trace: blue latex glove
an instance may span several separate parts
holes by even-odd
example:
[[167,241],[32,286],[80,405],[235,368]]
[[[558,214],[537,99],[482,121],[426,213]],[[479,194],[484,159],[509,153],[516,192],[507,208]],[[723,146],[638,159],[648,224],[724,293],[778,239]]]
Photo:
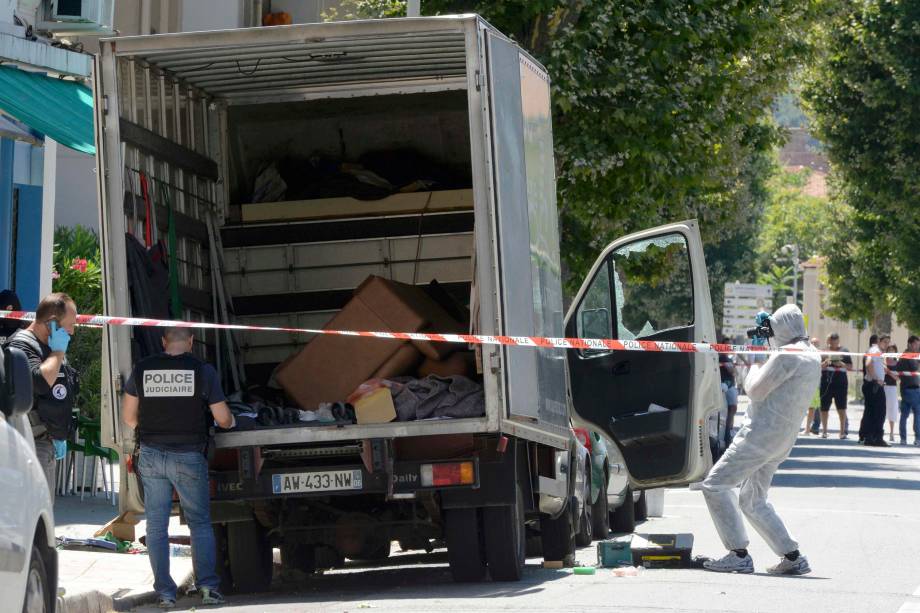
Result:
[[53,443],[55,454],[55,460],[62,460],[66,456],[67,448],[67,440],[61,440],[53,439]]
[[52,351],[66,353],[71,337],[69,333],[64,329],[60,327],[56,321],[51,321],[49,326],[51,331],[48,344]]

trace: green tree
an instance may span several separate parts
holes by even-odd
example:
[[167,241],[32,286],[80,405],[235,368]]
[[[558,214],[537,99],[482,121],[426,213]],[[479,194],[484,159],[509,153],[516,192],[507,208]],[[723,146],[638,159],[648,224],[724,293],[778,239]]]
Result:
[[833,200],[845,203],[852,209],[828,252],[828,284],[835,315],[850,319],[882,319],[891,312],[913,329],[920,326],[920,254],[915,246],[920,227],[920,150],[916,143],[920,128],[920,53],[920,3],[883,0],[862,0],[843,4],[823,29],[823,46],[807,77],[803,95],[818,136],[824,142],[835,175]]
[[[554,132],[562,241],[569,291],[573,290],[602,247],[617,235],[671,221],[696,217],[704,233],[714,304],[720,305],[725,280],[751,280],[754,239],[764,202],[769,163],[766,156],[779,141],[779,132],[766,116],[775,96],[787,89],[789,75],[810,50],[805,36],[817,14],[818,0],[699,0],[690,3],[671,0],[489,0],[428,0],[422,4],[422,14],[478,12],[545,64],[552,78]],[[390,3],[383,0],[356,2],[346,2],[346,10],[359,17],[373,16]]]
[[796,244],[799,249],[799,256],[802,262],[814,256],[828,255],[831,243],[843,232],[843,225],[850,214],[849,208],[838,200],[831,200],[826,197],[808,195],[803,191],[812,172],[808,169],[793,171],[778,168],[768,184],[769,195],[764,214],[762,226],[757,242],[758,270],[768,270],[777,259],[783,247],[788,244]]

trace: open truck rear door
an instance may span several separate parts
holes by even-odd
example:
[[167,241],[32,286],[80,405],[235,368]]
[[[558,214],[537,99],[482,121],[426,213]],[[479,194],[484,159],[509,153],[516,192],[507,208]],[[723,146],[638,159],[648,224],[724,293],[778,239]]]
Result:
[[[590,350],[570,350],[568,357],[573,405],[577,416],[614,441],[621,450],[634,486],[643,488],[667,484],[682,484],[701,479],[711,464],[706,424],[707,416],[719,407],[718,363],[715,354],[644,351]],[[609,245],[600,256],[574,300],[566,321],[567,337],[694,342],[716,342],[705,261],[698,226],[693,220],[664,226],[623,237]]]

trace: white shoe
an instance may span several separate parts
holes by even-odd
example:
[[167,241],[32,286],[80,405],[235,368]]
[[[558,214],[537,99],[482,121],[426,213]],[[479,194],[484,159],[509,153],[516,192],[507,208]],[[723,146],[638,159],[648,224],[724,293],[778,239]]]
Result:
[[804,555],[800,555],[794,562],[783,556],[778,564],[767,569],[768,573],[776,575],[804,575],[812,572],[807,559]]
[[731,551],[720,559],[709,560],[703,563],[704,569],[716,572],[750,574],[754,572],[753,560],[749,554],[743,557],[738,556],[735,552]]

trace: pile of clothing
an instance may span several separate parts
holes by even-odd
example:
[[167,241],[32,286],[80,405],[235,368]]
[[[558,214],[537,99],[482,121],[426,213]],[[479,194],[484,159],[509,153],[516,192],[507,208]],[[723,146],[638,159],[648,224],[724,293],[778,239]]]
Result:
[[258,387],[232,394],[227,399],[229,408],[236,418],[236,430],[250,430],[262,427],[274,427],[292,425],[345,425],[355,423],[355,415],[353,407],[343,402],[323,403],[315,410],[304,410],[294,407],[285,406],[283,392],[265,387]]
[[256,176],[250,201],[254,203],[307,200],[338,197],[351,197],[361,200],[377,200],[398,193],[468,188],[472,181],[469,170],[449,168],[414,150],[402,149],[366,153],[356,161],[347,162],[316,153],[306,158],[288,157],[263,165]]

